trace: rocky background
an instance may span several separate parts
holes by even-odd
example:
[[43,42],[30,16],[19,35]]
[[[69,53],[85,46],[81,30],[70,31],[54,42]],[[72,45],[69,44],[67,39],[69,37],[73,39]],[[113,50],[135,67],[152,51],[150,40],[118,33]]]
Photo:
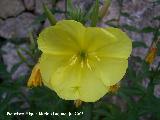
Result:
[[[49,26],[49,22],[43,18],[43,8],[42,3],[44,3],[51,9],[58,9],[63,11],[65,7],[64,0],[59,0],[55,2],[57,0],[0,0],[0,40],[6,43],[1,45],[2,56],[2,60],[6,65],[8,72],[11,72],[12,67],[16,64],[20,62],[20,59],[17,53],[17,49],[20,50],[23,48],[28,49],[29,35],[28,33],[32,31],[36,36],[44,27]],[[159,26],[160,22],[156,20],[151,19],[156,16],[160,16],[160,6],[154,5],[152,0],[124,0],[122,6],[118,4],[117,0],[112,0],[111,6],[109,8],[109,14],[105,16],[100,25],[103,27],[107,26],[106,22],[113,19],[117,19],[120,26],[126,25],[130,25],[135,27],[139,29],[142,29],[146,27],[155,27]],[[153,33],[138,33],[133,31],[129,31],[124,29],[132,39],[134,41],[143,41],[149,47],[151,44],[153,37]],[[25,63],[22,63],[18,68],[12,75],[13,80],[15,80],[20,76],[28,74],[29,69]],[[139,56],[142,58],[144,58],[149,48],[135,48],[132,53],[135,56]],[[86,7],[91,4],[95,0],[74,0],[74,3],[82,7]],[[58,20],[64,19],[64,14],[56,13],[55,15]],[[127,13],[128,17],[124,16],[120,16],[120,12]],[[159,58],[157,56],[155,64],[159,62]],[[28,56],[24,54],[29,60],[31,59]],[[104,2],[101,0],[101,4]],[[41,21],[42,18],[45,21]]]

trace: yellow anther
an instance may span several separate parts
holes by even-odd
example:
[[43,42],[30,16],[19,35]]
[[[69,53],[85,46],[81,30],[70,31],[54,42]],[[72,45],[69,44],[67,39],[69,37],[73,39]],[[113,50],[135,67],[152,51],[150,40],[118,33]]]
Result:
[[82,59],[81,64],[82,69],[84,66],[84,61]]
[[87,61],[87,66],[91,71],[92,69],[88,61],[88,58]]
[[76,55],[72,56],[72,58],[70,60],[70,65],[74,65],[76,63],[77,59],[78,59]]
[[94,57],[98,60],[96,61],[101,61],[101,59],[97,56]]

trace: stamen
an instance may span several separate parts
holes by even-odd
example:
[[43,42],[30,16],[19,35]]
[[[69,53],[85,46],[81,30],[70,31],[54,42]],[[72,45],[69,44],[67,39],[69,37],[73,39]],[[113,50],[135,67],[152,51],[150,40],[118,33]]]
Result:
[[87,61],[87,66],[91,71],[92,69],[88,61],[88,58]]
[[84,63],[82,59],[81,64],[82,69],[84,67]]
[[69,61],[71,62],[70,65],[74,65],[76,63],[77,59],[78,59],[76,55],[73,55],[71,59]]
[[97,56],[93,56],[98,60],[96,61],[101,61],[101,59]]
[[[83,51],[81,51],[76,54],[75,54],[69,59],[70,65],[73,65],[78,61],[81,67],[82,68],[86,67],[90,70],[92,71],[94,67],[94,65],[91,66],[89,62],[89,57],[87,51],[81,50]],[[98,56],[94,55],[93,57],[95,57],[97,61],[100,61],[100,58]]]

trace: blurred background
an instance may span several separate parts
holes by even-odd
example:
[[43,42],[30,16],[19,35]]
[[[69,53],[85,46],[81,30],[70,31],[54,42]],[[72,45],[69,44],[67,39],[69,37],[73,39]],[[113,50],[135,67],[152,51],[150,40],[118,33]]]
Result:
[[[84,102],[78,109],[74,106],[73,101],[65,101],[61,99],[52,91],[45,87],[38,87],[31,89],[27,88],[27,81],[31,73],[32,68],[37,61],[40,52],[37,48],[36,41],[37,36],[45,27],[50,26],[50,24],[43,10],[43,4],[45,4],[55,16],[57,20],[68,19],[74,19],[81,22],[87,26],[89,26],[91,20],[97,18],[93,17],[86,17],[87,12],[95,5],[95,0],[71,0],[75,8],[67,12],[67,0],[0,0],[0,120],[22,120],[20,119],[29,120],[42,120],[46,119],[61,120],[133,120],[160,120],[160,41],[160,0],[111,0],[109,7],[102,19],[96,25],[102,27],[107,27],[111,26],[120,28],[127,33],[133,42],[133,49],[131,57],[129,59],[129,66],[126,74],[122,81],[118,90],[112,93],[108,93],[104,98],[91,105]],[[35,113],[42,112],[73,112],[84,112],[79,116],[75,115],[69,116],[44,116],[35,115],[31,117],[28,115],[17,116],[17,115],[6,115],[7,111],[12,113],[17,112],[31,112]],[[104,0],[99,0],[99,10],[104,6]],[[147,56],[151,55],[151,62],[147,61]]]

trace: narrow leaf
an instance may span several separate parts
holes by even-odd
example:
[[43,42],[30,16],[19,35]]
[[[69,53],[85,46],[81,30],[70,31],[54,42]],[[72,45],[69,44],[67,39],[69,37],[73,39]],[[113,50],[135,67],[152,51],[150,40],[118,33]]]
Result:
[[55,17],[45,4],[43,4],[43,6],[44,12],[49,21],[51,25],[55,25],[56,23],[57,22]]
[[155,32],[157,30],[154,28],[150,27],[147,27],[143,28],[140,32],[146,33]]
[[73,10],[74,9],[73,5],[72,0],[66,0],[67,4],[67,12]]
[[91,26],[95,27],[97,25],[99,17],[98,18],[99,10],[99,0],[96,0],[94,6],[93,4],[93,8],[91,14],[91,18],[90,16],[91,20]]
[[144,42],[138,41],[134,41],[133,44],[133,48],[142,47],[147,48],[147,46]]
[[129,31],[135,32],[139,32],[138,28],[135,27],[127,24],[123,25],[121,27]]
[[100,21],[107,13],[108,15],[108,9],[110,5],[111,1],[112,0],[105,0],[104,4],[101,9],[99,13],[99,17]]

